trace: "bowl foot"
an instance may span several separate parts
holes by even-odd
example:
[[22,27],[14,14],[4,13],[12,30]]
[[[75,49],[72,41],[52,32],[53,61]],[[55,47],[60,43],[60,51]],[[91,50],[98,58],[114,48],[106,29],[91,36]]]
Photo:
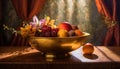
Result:
[[70,57],[70,54],[68,53],[57,54],[47,53],[43,53],[45,54],[41,54],[46,58],[63,58]]

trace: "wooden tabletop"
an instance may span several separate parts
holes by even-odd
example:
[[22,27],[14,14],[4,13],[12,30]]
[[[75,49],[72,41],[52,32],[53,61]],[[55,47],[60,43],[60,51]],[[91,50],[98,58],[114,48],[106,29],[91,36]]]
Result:
[[58,65],[64,64],[73,66],[73,64],[80,64],[77,66],[84,67],[88,67],[84,65],[86,64],[91,65],[91,69],[92,68],[96,66],[100,67],[102,64],[102,66],[107,67],[103,65],[107,65],[106,64],[110,65],[110,69],[112,64],[112,68],[119,68],[120,66],[120,47],[113,47],[99,46],[95,46],[94,49],[95,49],[92,55],[83,55],[82,48],[81,46],[79,49],[78,49],[74,51],[70,52],[70,56],[65,58],[56,58],[52,59],[50,58],[46,58],[42,55],[41,54],[40,52],[28,46],[24,47],[22,46],[18,46],[20,47],[0,47],[0,64],[27,64],[42,64],[42,66],[44,66],[43,64],[47,65],[52,64],[60,64]]

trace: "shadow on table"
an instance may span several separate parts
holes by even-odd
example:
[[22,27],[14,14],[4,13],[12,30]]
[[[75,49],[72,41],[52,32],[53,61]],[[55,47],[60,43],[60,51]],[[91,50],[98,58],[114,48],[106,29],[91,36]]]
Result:
[[83,56],[89,59],[92,59],[93,60],[98,58],[99,57],[95,54],[83,54]]

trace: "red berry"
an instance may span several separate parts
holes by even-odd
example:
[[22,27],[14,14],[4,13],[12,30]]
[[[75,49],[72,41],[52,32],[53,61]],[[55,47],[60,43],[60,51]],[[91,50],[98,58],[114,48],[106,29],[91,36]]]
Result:
[[50,27],[46,25],[44,25],[41,30],[42,30],[42,33],[44,37],[50,37],[51,35],[51,31],[52,31],[51,27]]
[[45,24],[42,28],[42,32],[51,31],[51,27],[50,27],[46,25]]

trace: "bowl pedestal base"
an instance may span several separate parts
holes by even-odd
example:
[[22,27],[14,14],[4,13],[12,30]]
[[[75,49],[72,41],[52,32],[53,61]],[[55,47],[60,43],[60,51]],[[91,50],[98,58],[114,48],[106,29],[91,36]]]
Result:
[[42,53],[42,55],[46,58],[65,58],[70,57],[70,54],[68,53],[57,54],[49,53]]

